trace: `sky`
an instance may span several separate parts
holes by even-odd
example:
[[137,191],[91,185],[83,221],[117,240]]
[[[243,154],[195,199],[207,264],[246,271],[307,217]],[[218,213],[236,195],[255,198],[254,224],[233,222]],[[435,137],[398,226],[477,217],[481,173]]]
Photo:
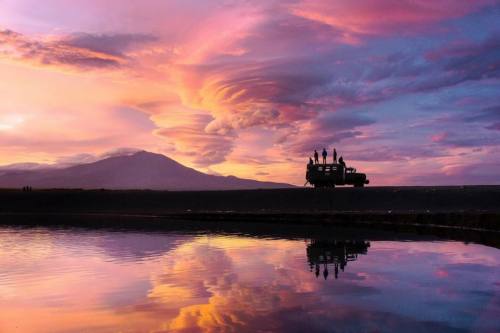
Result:
[[327,148],[330,157],[334,146],[348,164],[367,174],[373,185],[500,184],[500,1],[409,0],[349,1],[294,0],[266,1],[230,0],[43,0],[0,0],[0,165],[31,162],[58,164],[82,163],[137,148],[164,154],[186,165],[204,172],[302,185],[305,180],[305,165],[315,149]]

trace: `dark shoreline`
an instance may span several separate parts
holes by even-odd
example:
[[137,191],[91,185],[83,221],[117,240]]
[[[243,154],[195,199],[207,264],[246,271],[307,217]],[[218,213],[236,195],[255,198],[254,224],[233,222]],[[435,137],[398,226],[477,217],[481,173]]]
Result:
[[496,186],[459,186],[383,187],[319,189],[307,188],[215,191],[164,191],[142,190],[90,190],[68,189],[36,190],[29,192],[13,189],[0,189],[0,212],[119,212],[152,214],[157,213],[186,212],[269,212],[284,213],[317,212],[426,213],[447,212],[500,213],[500,185]]
[[[462,230],[500,232],[500,186],[449,186],[447,187],[384,187],[317,189],[308,188],[265,190],[213,191],[185,191],[187,192],[125,190],[121,191],[101,190],[35,190],[31,192],[25,192],[18,190],[0,190],[0,224],[12,223],[14,219],[19,221],[21,215],[27,216],[70,216],[90,214],[104,216],[118,216],[161,217],[163,221],[196,221],[200,223],[215,222],[247,222],[317,225],[359,226],[373,228],[405,228],[411,230],[444,228]],[[50,224],[47,219],[42,219],[39,223]]]
[[175,214],[158,216],[150,215],[91,214],[49,213],[5,213],[0,215],[0,225],[19,228],[28,228],[87,229],[91,230],[102,229],[109,231],[170,232],[179,232],[199,234],[213,233],[227,235],[242,235],[252,237],[260,237],[294,239],[331,239],[403,241],[428,240],[426,241],[451,240],[475,243],[500,248],[500,231],[443,226],[430,224],[398,223],[367,220],[363,222],[350,220],[329,222],[320,218],[315,219],[308,215],[305,219],[286,215],[279,219],[266,216],[258,218],[253,214],[242,214],[242,218],[237,219],[233,214]]

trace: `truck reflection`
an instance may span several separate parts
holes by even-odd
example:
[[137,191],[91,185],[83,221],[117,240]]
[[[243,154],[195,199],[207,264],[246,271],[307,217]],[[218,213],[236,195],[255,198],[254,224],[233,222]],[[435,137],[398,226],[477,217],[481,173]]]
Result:
[[309,240],[307,243],[307,256],[311,273],[314,268],[315,276],[319,278],[321,266],[324,268],[322,274],[325,280],[328,278],[329,272],[329,266],[334,268],[334,275],[336,280],[338,278],[339,268],[344,271],[348,261],[355,261],[360,254],[367,254],[368,247],[370,247],[370,243],[368,241],[350,240]]

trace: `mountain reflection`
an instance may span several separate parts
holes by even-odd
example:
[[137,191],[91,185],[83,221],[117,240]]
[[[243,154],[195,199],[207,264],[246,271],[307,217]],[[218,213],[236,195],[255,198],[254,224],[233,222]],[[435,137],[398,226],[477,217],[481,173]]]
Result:
[[367,255],[368,248],[371,244],[367,241],[361,240],[318,240],[314,239],[307,242],[307,257],[311,273],[314,268],[315,277],[319,277],[321,268],[322,270],[322,274],[325,280],[328,278],[329,272],[329,267],[333,267],[335,279],[338,279],[339,269],[343,271],[349,261],[353,261],[357,260],[359,254]]

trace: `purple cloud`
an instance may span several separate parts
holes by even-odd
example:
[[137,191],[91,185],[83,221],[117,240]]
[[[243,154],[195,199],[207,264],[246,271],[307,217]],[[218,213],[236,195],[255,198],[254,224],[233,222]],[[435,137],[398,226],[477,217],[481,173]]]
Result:
[[496,136],[487,135],[486,133],[480,133],[479,135],[476,133],[461,133],[461,134],[453,132],[446,132],[435,135],[431,138],[434,143],[441,145],[452,147],[478,147],[495,146],[500,145],[500,137]]
[[421,174],[411,175],[406,179],[409,184],[423,184],[446,185],[460,184],[465,185],[490,184],[496,184],[500,183],[500,175],[498,172],[498,163],[486,162],[479,163],[471,163],[457,166],[450,168],[445,172],[433,172],[429,173],[423,172]]
[[464,121],[471,122],[496,122],[500,121],[500,105],[494,105],[496,106],[487,107],[475,112],[474,112],[470,115],[466,115],[463,119]]
[[493,124],[485,127],[486,129],[500,131],[500,122]]
[[0,45],[4,47],[0,55],[24,61],[30,61],[42,65],[60,65],[83,69],[115,68],[123,66],[127,63],[127,58],[124,53],[134,45],[148,43],[155,41],[154,37],[146,35],[132,35],[128,34],[102,35],[80,34],[67,36],[56,39],[37,40],[16,32],[9,30],[0,30]]
[[158,40],[158,38],[152,35],[142,34],[97,34],[97,35],[85,33],[80,33],[71,35],[63,39],[59,42],[61,45],[65,45],[81,49],[85,49],[104,54],[125,58],[125,52],[139,45],[154,42]]

